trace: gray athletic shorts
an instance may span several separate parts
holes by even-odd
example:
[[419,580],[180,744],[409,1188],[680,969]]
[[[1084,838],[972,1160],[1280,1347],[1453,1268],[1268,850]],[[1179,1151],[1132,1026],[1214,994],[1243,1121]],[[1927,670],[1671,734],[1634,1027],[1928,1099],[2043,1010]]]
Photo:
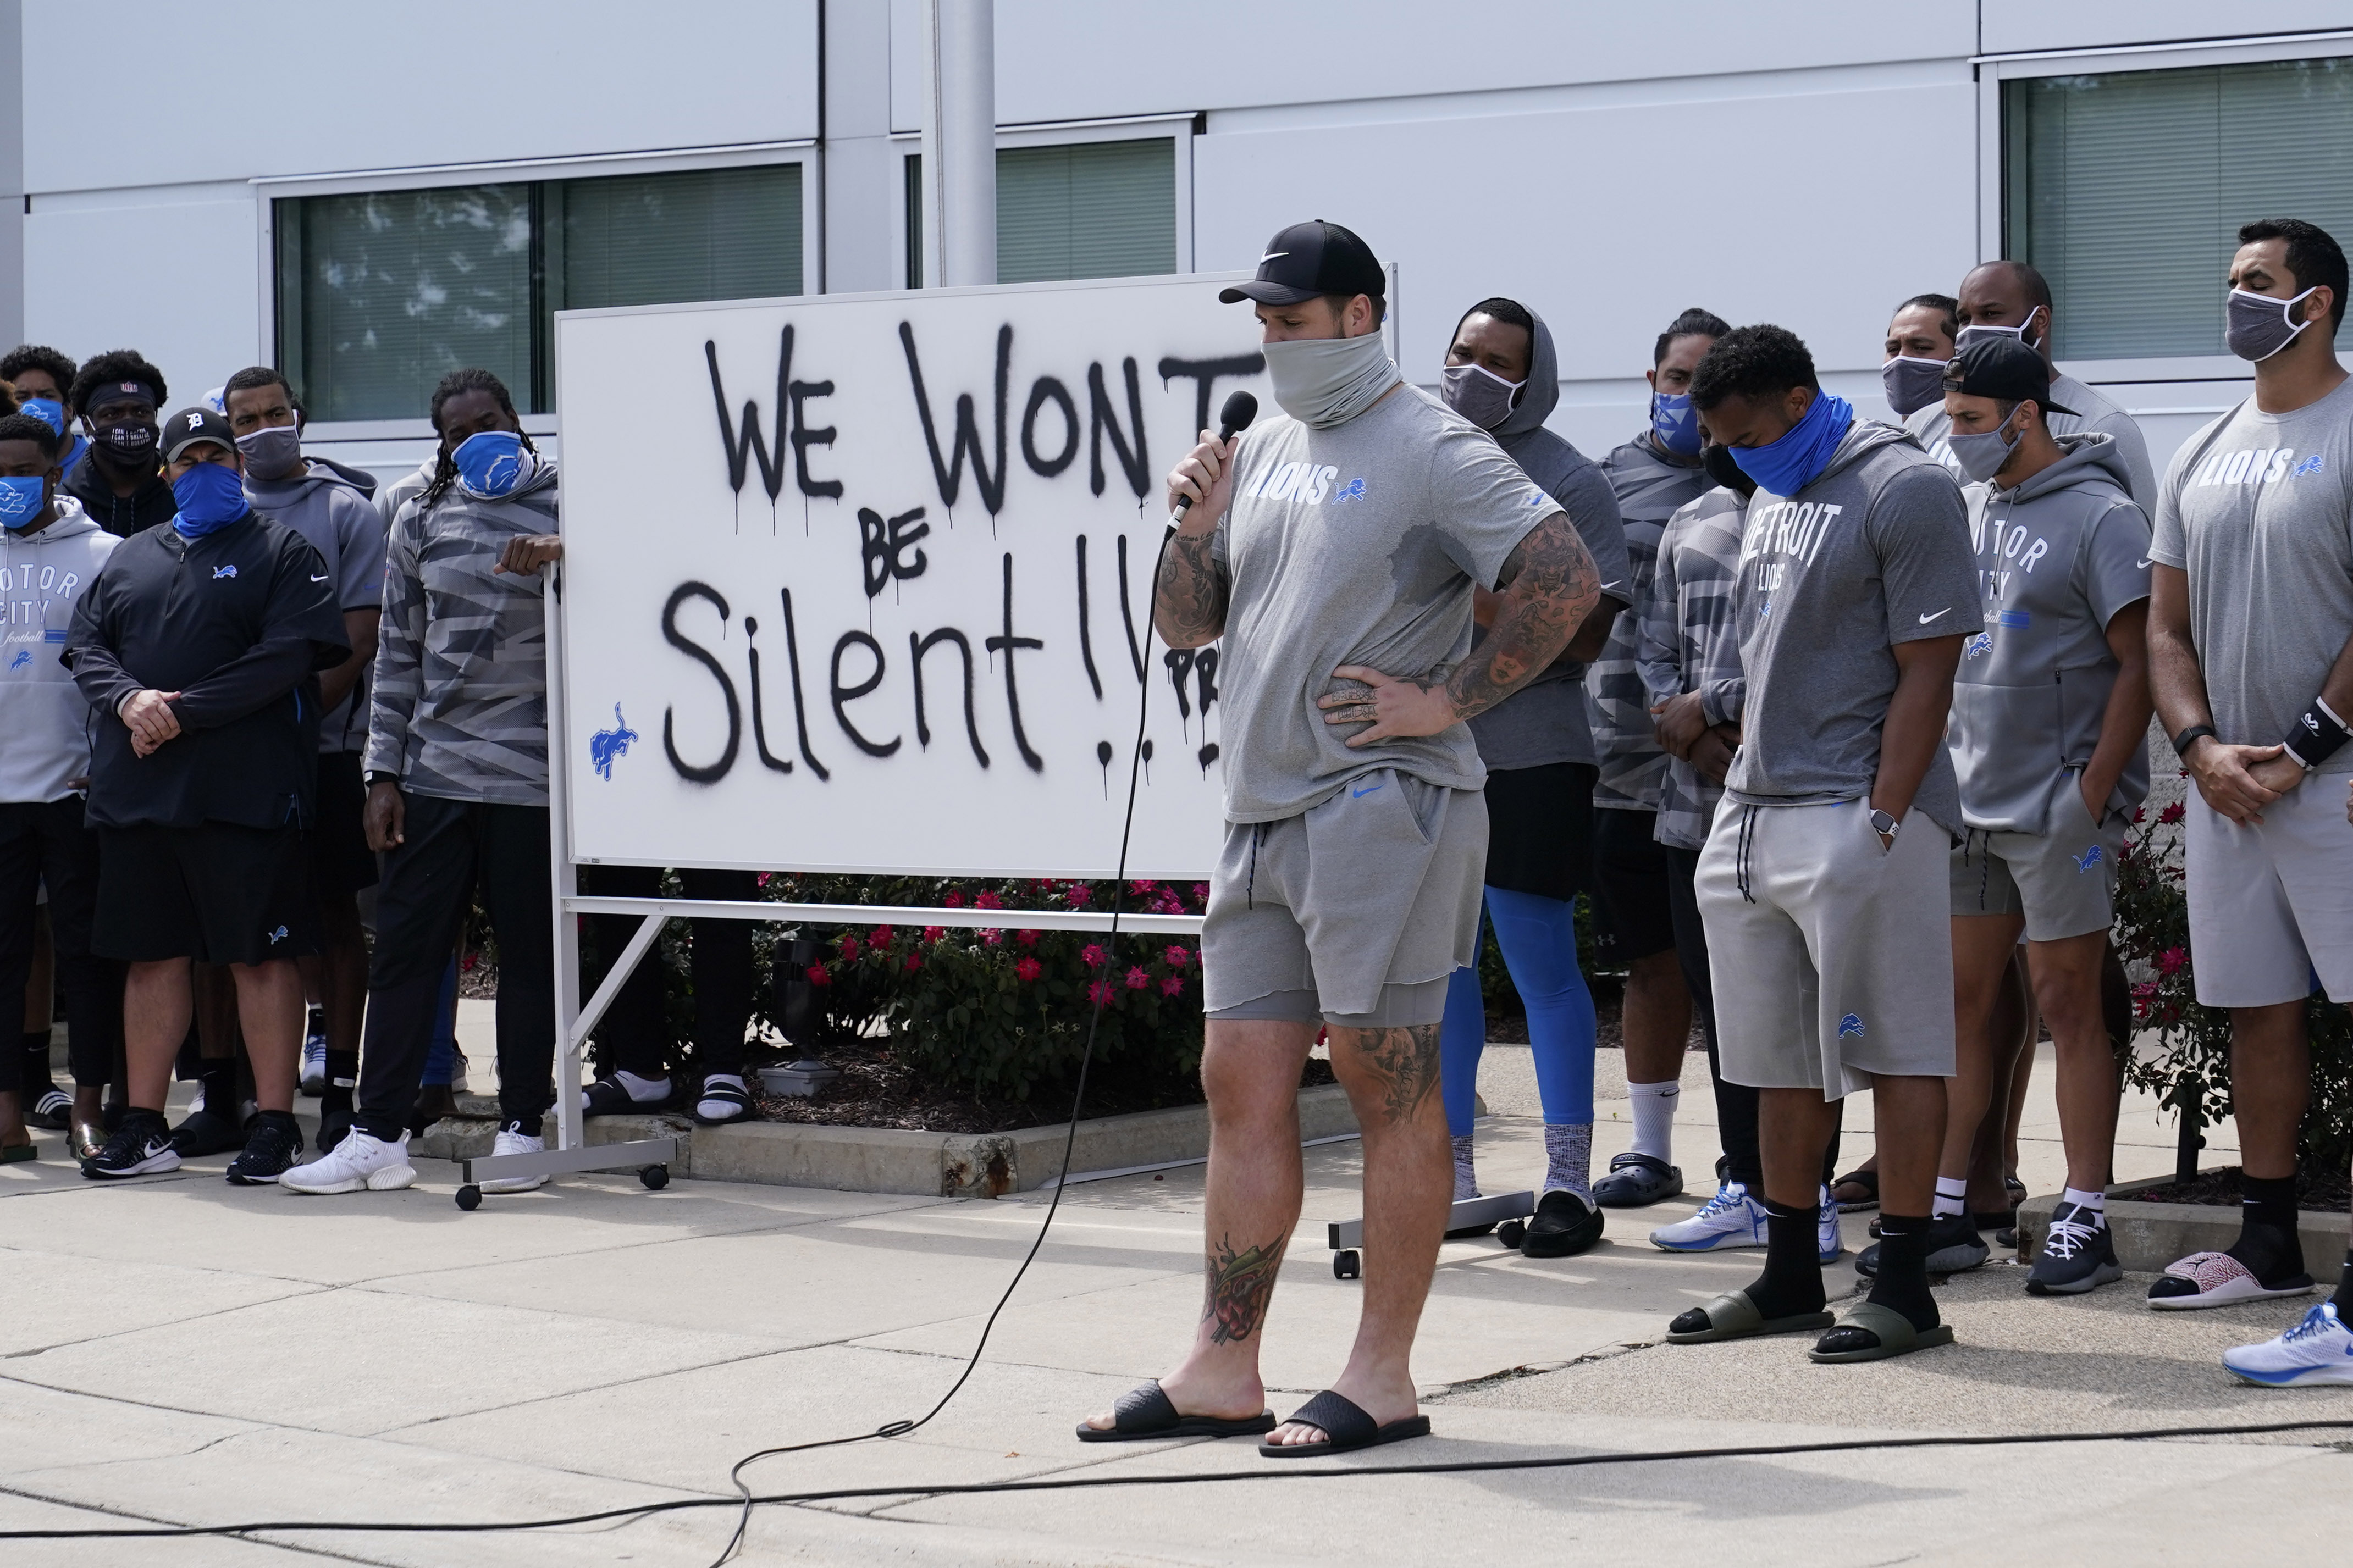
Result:
[[1818,1089],[1831,1100],[1868,1087],[1873,1076],[1948,1077],[1956,1070],[1951,939],[1945,886],[1949,835],[1916,809],[1906,817],[1892,849],[1883,849],[1863,802],[1766,807],[1743,806],[1727,800],[1719,808],[1697,867],[1695,891],[1707,938],[1722,1073],[1732,1082],[1756,1087]]
[[1950,912],[1955,918],[2022,913],[2027,941],[2052,941],[2108,930],[2114,921],[2113,891],[2116,858],[2123,847],[2126,820],[2122,813],[2109,813],[2105,823],[2094,824],[2084,805],[2075,773],[2062,774],[2049,804],[2043,833],[1968,830],[1950,856]]
[[1359,777],[1303,815],[1271,823],[1230,825],[1210,886],[1202,936],[1206,1012],[1216,1019],[1324,1022],[1348,1027],[1396,1027],[1440,1022],[1448,977],[1474,957],[1488,832],[1483,798],[1386,769]]
[[2353,823],[2347,822],[2347,773],[2311,774],[2285,796],[2263,809],[2262,826],[2235,824],[2211,809],[2192,786],[2186,801],[2185,863],[2191,958],[2198,1001],[2210,1007],[2256,1007],[2297,1000],[2308,994],[2316,973],[2332,1002],[2353,1002]]

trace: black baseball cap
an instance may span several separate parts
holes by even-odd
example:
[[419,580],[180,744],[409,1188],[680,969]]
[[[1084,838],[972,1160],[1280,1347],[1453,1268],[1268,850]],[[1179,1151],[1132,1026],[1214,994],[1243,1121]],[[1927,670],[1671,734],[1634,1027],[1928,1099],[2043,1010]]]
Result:
[[2043,412],[2074,415],[2078,412],[2050,400],[2051,367],[2038,348],[2027,346],[2020,338],[2004,335],[1973,340],[1948,363],[1943,383],[1945,390],[2009,401],[2033,400]]
[[1294,224],[1280,231],[1266,244],[1254,280],[1220,290],[1219,301],[1232,304],[1247,300],[1271,305],[1293,304],[1313,297],[1366,295],[1377,300],[1386,297],[1386,273],[1368,246],[1350,229],[1321,219]]
[[228,418],[222,413],[205,406],[193,406],[173,414],[162,428],[163,461],[173,462],[191,445],[206,442],[216,444],[232,452],[237,450]]

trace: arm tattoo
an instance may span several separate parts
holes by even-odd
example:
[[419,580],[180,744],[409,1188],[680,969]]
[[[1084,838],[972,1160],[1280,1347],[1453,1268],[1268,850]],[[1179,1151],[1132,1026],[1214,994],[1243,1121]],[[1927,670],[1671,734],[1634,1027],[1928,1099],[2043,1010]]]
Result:
[[1440,1025],[1365,1029],[1357,1032],[1356,1058],[1382,1087],[1384,1118],[1392,1124],[1410,1120],[1429,1098],[1440,1077]]
[[1555,512],[1525,537],[1507,558],[1497,584],[1504,601],[1488,635],[1446,683],[1459,717],[1466,719],[1496,705],[1551,664],[1599,599],[1598,572],[1588,552],[1563,513]]
[[1218,1244],[1208,1261],[1203,1321],[1214,1323],[1209,1335],[1212,1344],[1237,1342],[1249,1339],[1263,1322],[1282,1258],[1285,1238],[1280,1237],[1236,1254],[1229,1234]]
[[1166,641],[1175,649],[1197,647],[1216,639],[1223,631],[1229,603],[1229,580],[1225,570],[1211,558],[1212,533],[1178,533],[1167,542],[1155,585],[1155,605],[1156,623]]

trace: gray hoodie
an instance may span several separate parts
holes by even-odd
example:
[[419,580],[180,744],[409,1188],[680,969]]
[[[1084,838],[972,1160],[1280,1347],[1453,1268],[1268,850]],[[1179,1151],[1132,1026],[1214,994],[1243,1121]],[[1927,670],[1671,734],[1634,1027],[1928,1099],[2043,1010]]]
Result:
[[[2116,442],[2104,434],[2089,433],[2058,437],[2064,457],[2009,491],[1982,481],[1965,489],[1988,629],[1968,640],[1957,675],[1947,742],[1958,778],[1966,826],[1971,829],[2042,833],[2057,781],[2089,763],[2119,667],[2105,634],[2112,617],[2150,595],[2150,524],[2128,495],[2129,466]],[[2108,803],[2113,810],[2129,811],[2145,798],[2149,785],[2146,747],[2137,747]]]
[[1623,518],[1630,571],[1626,589],[1613,594],[1630,606],[1614,623],[1607,646],[1585,676],[1600,763],[1594,805],[1601,808],[1655,811],[1661,804],[1668,758],[1656,742],[1649,708],[1650,696],[1638,667],[1640,624],[1651,598],[1660,542],[1671,516],[1714,486],[1695,458],[1686,465],[1662,454],[1648,429],[1611,451],[1602,464]]
[[[2157,480],[2143,434],[2130,415],[2099,390],[2064,374],[2054,374],[2051,383],[2051,399],[2077,411],[2073,414],[2049,413],[2045,424],[2054,437],[2087,432],[2105,434],[2116,443],[2116,458],[2125,490],[2147,513],[2153,512],[2157,495]],[[1940,400],[1915,411],[1904,424],[1926,452],[1954,473],[1957,482],[1968,483],[1951,455],[1949,442],[1950,423]]]
[[[1615,497],[1600,468],[1543,424],[1558,403],[1557,359],[1553,340],[1542,318],[1530,311],[1534,326],[1529,374],[1520,402],[1491,435],[1528,477],[1564,510],[1593,558],[1605,595],[1630,603],[1627,547]],[[1597,760],[1581,680],[1587,668],[1563,655],[1503,703],[1469,721],[1482,760],[1491,769],[1519,769],[1562,763],[1593,763]]]
[[[309,471],[299,477],[267,481],[248,476],[244,489],[256,510],[304,537],[319,552],[332,581],[339,611],[378,609],[382,603],[386,530],[367,495],[343,473],[311,458]],[[364,669],[351,694],[322,718],[319,745],[324,754],[364,750],[369,705],[369,672]]]
[[72,782],[90,773],[90,707],[61,659],[77,601],[121,541],[88,518],[77,501],[59,491],[56,517],[47,526],[31,535],[0,529],[0,803],[39,805],[72,794]]
[[[1735,606],[1746,684],[1741,743],[1728,771],[1726,797],[1737,805],[1773,806],[1859,800],[1868,795],[1878,770],[1882,728],[1898,678],[1894,645],[1982,630],[1965,505],[1952,477],[1899,428],[1857,418],[1821,472],[1797,494],[1784,499],[1759,489],[1747,506]],[[1915,808],[1950,831],[1963,825],[1950,755],[1939,747],[1915,795]]]

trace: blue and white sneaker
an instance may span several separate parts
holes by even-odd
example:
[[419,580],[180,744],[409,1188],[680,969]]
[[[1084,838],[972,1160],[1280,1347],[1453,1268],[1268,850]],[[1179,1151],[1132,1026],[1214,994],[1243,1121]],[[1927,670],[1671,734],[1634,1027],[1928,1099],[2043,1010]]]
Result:
[[301,1095],[315,1098],[322,1095],[327,1075],[326,1065],[327,1044],[322,1011],[314,1008],[309,1013],[309,1027],[301,1056],[300,1088]]
[[1818,1199],[1818,1261],[1825,1267],[1842,1256],[1844,1249],[1840,1220],[1841,1205],[1831,1197],[1829,1186],[1825,1185],[1820,1188]]
[[2353,1332],[2341,1319],[2334,1301],[2325,1301],[2310,1309],[2300,1322],[2267,1342],[2232,1348],[2221,1356],[2224,1368],[2242,1381],[2266,1386],[2353,1384]]
[[1651,1244],[1663,1250],[1689,1252],[1767,1246],[1767,1212],[1742,1182],[1725,1182],[1706,1205],[1687,1219],[1654,1229],[1650,1234]]

